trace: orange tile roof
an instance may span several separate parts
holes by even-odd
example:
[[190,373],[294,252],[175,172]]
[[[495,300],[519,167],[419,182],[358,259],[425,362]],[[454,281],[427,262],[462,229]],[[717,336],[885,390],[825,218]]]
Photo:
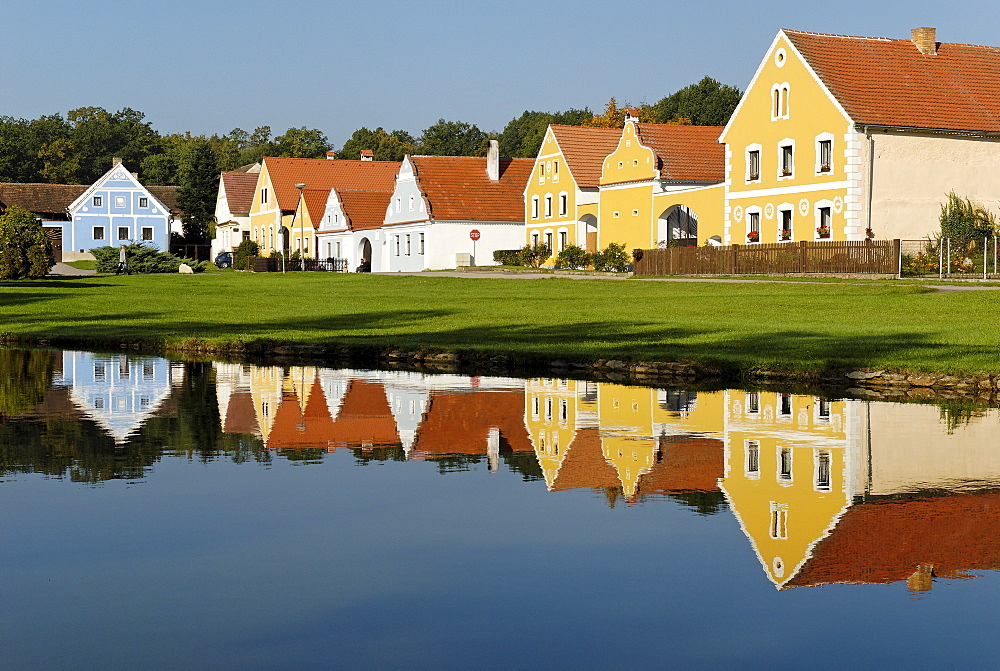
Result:
[[274,418],[267,442],[267,448],[277,450],[311,448],[331,448],[335,441],[334,423],[330,414],[321,383],[315,377],[304,409],[300,409],[300,400],[296,394],[285,394]]
[[397,445],[401,443],[394,418],[382,383],[364,380],[351,380],[349,384],[333,427],[333,442],[355,448],[391,445]]
[[221,177],[230,212],[234,214],[249,214],[259,174],[239,171],[240,172],[222,172]]
[[368,191],[341,189],[337,189],[337,195],[346,218],[349,230],[367,230],[380,228],[384,222],[386,211],[392,196],[393,191]]
[[923,55],[910,40],[833,35],[784,30],[784,34],[817,74],[854,122],[861,124],[956,130],[1000,132],[1000,48],[938,42],[937,55]]
[[266,157],[264,160],[275,196],[281,209],[289,212],[294,210],[298,201],[298,190],[293,186],[297,183],[304,183],[309,189],[324,189],[329,190],[335,188],[388,191],[393,190],[400,163],[387,161],[370,161],[331,159],[304,159],[273,157]]
[[1000,569],[1000,545],[996,541],[1000,533],[1000,492],[943,496],[927,499],[855,505],[846,512],[830,535],[820,541],[800,571],[787,583],[788,587],[837,583],[886,583],[906,580],[921,565],[932,565],[936,576],[944,578],[965,578],[967,571]]
[[581,188],[597,188],[601,176],[603,160],[616,149],[622,133],[620,129],[594,128],[552,124],[551,127],[569,170],[577,184]]
[[718,142],[723,129],[719,126],[693,126],[685,125],[636,123],[636,128],[642,144],[651,148],[657,158],[657,168],[660,172],[661,179],[676,181],[719,182],[725,180],[725,145]]
[[330,189],[319,189],[307,188],[302,190],[302,195],[311,224],[314,228],[318,228],[322,219],[330,193]]
[[419,189],[426,198],[429,206],[428,217],[439,220],[460,220],[524,222],[523,193],[534,164],[534,159],[500,159],[500,179],[493,183],[486,173],[486,157],[418,156],[410,156]]
[[502,438],[513,451],[531,451],[532,447],[524,421],[524,391],[510,391],[432,394],[425,416],[418,429],[414,449],[417,454],[486,454],[490,428],[498,428]]
[[228,403],[225,424],[222,430],[226,433],[251,434],[259,434],[260,430],[253,402],[253,398],[251,392],[236,392],[231,395]]

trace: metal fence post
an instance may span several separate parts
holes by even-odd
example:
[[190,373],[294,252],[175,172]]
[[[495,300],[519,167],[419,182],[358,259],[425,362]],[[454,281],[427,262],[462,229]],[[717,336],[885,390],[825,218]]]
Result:
[[902,250],[901,239],[894,239],[893,244],[897,259],[897,279],[902,279]]
[[943,279],[943,257],[944,243],[944,239],[939,239],[939,279]]
[[984,245],[983,256],[984,262],[983,279],[986,280],[987,278],[988,265],[987,260],[987,246],[988,238],[984,238]]
[[947,271],[946,275],[950,278],[951,270],[950,268],[951,264],[950,240],[951,238],[947,238]]

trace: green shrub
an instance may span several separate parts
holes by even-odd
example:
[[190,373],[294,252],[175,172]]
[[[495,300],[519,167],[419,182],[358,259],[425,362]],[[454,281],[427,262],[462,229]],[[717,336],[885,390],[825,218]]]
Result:
[[579,246],[575,245],[569,245],[557,254],[557,264],[560,268],[571,269],[579,269],[586,268],[591,263],[591,255]]
[[591,262],[595,270],[617,272],[626,272],[631,261],[629,256],[625,249],[624,244],[618,243],[610,243],[604,250],[596,252],[591,255]]
[[950,238],[964,242],[973,241],[980,241],[988,237],[993,237],[997,232],[997,223],[993,214],[983,206],[967,198],[963,200],[952,191],[947,198],[947,202],[941,205],[940,226],[942,238]]
[[538,268],[547,260],[552,256],[552,250],[546,245],[528,245],[523,248],[520,253],[522,262],[520,265],[525,265],[534,268]]
[[0,279],[40,278],[46,275],[55,263],[51,243],[34,214],[12,204],[0,218]]
[[506,266],[519,266],[524,265],[521,255],[522,250],[518,249],[514,250],[495,250],[493,253],[493,258],[498,264]]
[[245,239],[238,246],[234,256],[234,268],[241,270],[251,270],[254,258],[258,256],[260,251],[259,244],[253,240]]
[[[205,269],[206,263],[178,257],[172,254],[160,251],[142,243],[132,243],[126,247],[126,255],[130,272],[140,274],[165,273],[176,273],[182,263],[186,263],[196,272],[201,272]],[[90,250],[96,260],[96,270],[100,273],[116,273],[119,261],[119,248],[107,246],[97,248]]]

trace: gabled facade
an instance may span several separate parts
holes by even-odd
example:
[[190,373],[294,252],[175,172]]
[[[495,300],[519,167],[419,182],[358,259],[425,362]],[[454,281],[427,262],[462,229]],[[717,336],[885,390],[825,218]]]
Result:
[[598,186],[603,159],[613,151],[622,134],[616,129],[580,127],[552,124],[548,127],[524,190],[524,219],[526,226],[526,241],[517,246],[546,244],[556,254],[569,245],[576,245],[588,251],[598,251]]
[[604,159],[599,183],[599,225],[598,246],[603,249],[613,242],[624,244],[627,250],[652,248],[660,244],[706,244],[709,238],[720,238],[723,231],[722,208],[724,184],[724,148],[718,142],[721,127],[639,123],[634,113],[629,113],[616,148]]
[[392,195],[392,191],[374,191],[343,189],[331,189],[323,206],[321,219],[315,221],[318,253],[321,259],[345,259],[348,271],[355,271],[364,260],[372,270],[383,268],[384,243],[381,227]]
[[303,189],[318,190],[328,193],[333,188],[384,191],[391,190],[400,164],[396,162],[361,160],[318,159],[302,159],[266,157],[262,164],[250,210],[250,237],[260,245],[262,255],[268,255],[274,251],[285,252],[304,251],[307,256],[313,256],[315,248],[315,227],[302,227],[294,220],[300,201],[300,193],[295,184],[303,184]]
[[68,230],[63,232],[63,260],[73,260],[93,257],[88,253],[96,247],[125,245],[134,242],[141,242],[162,251],[169,251],[171,226],[175,219],[169,208],[120,163],[116,163],[113,167],[72,202],[67,209],[70,219]]
[[994,94],[1000,84],[1000,51],[994,48],[937,42],[933,28],[913,29],[910,40],[841,36],[782,30],[773,41],[721,138],[726,145],[726,242],[735,244],[823,239],[860,240],[866,237],[920,239],[937,229],[940,205],[951,190],[995,209],[1000,192],[991,169],[1000,163],[1000,106]]
[[[491,141],[488,157],[407,156],[401,167],[382,227],[382,264],[371,269],[393,272],[448,269],[463,265],[494,265],[493,251],[523,247],[524,231],[522,192],[533,164],[532,159],[500,159],[495,141]],[[475,229],[481,236],[475,241],[469,236]]]
[[221,252],[235,250],[242,240],[250,238],[250,211],[261,165],[255,163],[237,171],[221,173],[215,211],[216,234],[212,242],[211,256],[213,260]]

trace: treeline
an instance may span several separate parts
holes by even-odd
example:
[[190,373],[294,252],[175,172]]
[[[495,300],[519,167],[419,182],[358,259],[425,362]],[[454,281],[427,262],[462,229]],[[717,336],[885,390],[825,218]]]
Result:
[[[61,114],[46,115],[34,120],[0,117],[0,182],[25,182],[91,184],[109,169],[113,157],[121,158],[129,169],[138,172],[141,182],[151,185],[188,184],[259,161],[265,156],[320,158],[335,147],[320,129],[290,128],[276,137],[269,126],[261,126],[250,132],[237,128],[223,135],[159,134],[141,112],[127,107],[114,113],[99,107],[84,107]],[[404,130],[358,128],[336,151],[339,158],[358,159],[363,148],[373,150],[376,160],[401,160],[405,154],[454,155],[484,155],[489,138],[497,138],[503,157],[535,157],[548,124],[619,126],[624,123],[624,108],[612,98],[602,115],[585,108],[556,112],[527,111],[511,121],[499,132],[488,132],[471,123],[441,119],[416,136]],[[648,122],[724,125],[740,99],[740,90],[707,77],[650,105],[637,105],[641,119]]]

